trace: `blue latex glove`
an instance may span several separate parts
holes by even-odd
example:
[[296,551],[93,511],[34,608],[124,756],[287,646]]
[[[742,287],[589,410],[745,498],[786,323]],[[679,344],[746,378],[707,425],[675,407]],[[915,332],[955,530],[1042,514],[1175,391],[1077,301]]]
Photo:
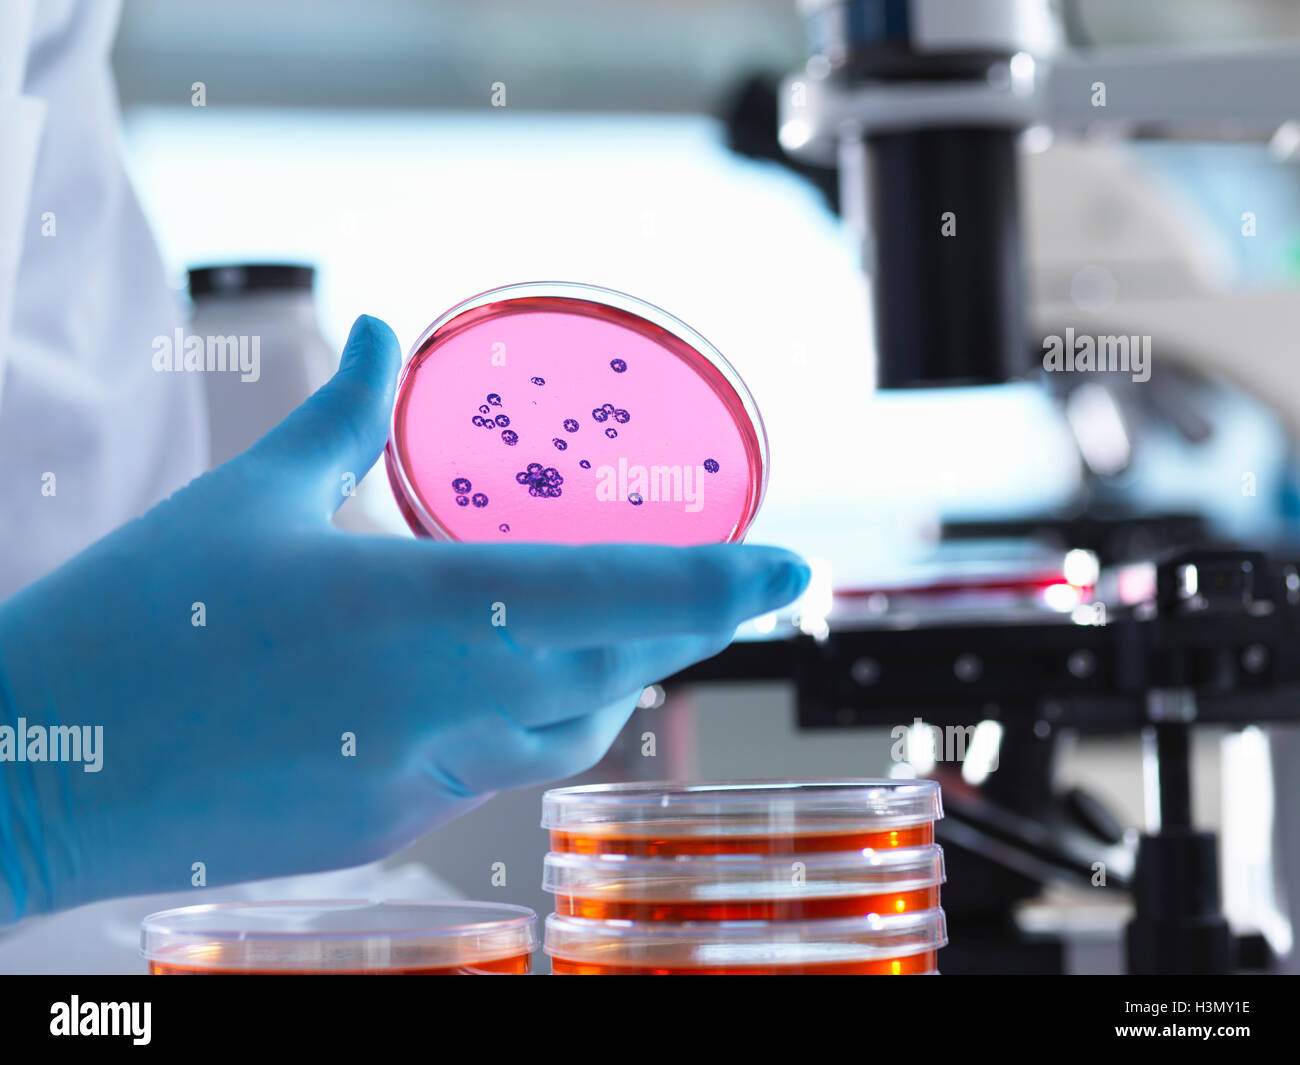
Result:
[[[643,686],[722,649],[740,621],[787,603],[803,590],[808,570],[799,559],[781,549],[728,545],[684,549],[650,546],[465,545],[345,534],[330,523],[346,478],[370,468],[385,442],[400,356],[392,331],[377,319],[362,317],[354,326],[335,377],[252,449],[192,484],[0,606],[0,724],[36,726],[102,725],[102,769],[89,773],[77,762],[0,761],[0,922],[110,896],[181,889],[191,884],[193,863],[204,862],[208,885],[354,865],[389,854],[501,789],[565,777],[596,763],[625,724]],[[494,604],[504,604],[506,626],[493,626]],[[355,733],[355,757],[344,757],[345,733]]]

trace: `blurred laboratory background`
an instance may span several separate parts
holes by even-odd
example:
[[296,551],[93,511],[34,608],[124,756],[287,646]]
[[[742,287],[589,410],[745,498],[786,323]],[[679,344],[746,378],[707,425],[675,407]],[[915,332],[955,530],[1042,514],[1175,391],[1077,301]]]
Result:
[[[262,316],[265,403],[214,391],[209,400],[214,459],[237,451],[328,373],[349,324],[362,311],[388,320],[405,346],[448,307],[484,289],[526,280],[577,280],[625,291],[668,309],[712,340],[748,382],[766,421],[772,458],[771,488],[750,540],[785,544],[818,561],[816,595],[796,616],[764,620],[749,639],[791,630],[816,640],[846,603],[886,614],[908,590],[996,572],[1000,579],[1087,556],[1103,567],[1141,549],[1023,534],[1031,521],[1104,513],[1148,521],[1185,520],[1233,542],[1285,542],[1296,519],[1295,441],[1300,427],[1300,360],[1293,337],[1300,306],[1300,179],[1284,129],[1265,137],[1134,136],[1136,128],[1062,137],[1037,124],[1016,137],[1028,350],[1061,331],[1151,336],[1157,369],[1149,385],[1113,380],[878,391],[872,286],[893,264],[872,259],[834,163],[785,152],[779,139],[781,78],[809,68],[809,25],[819,5],[783,0],[332,0],[126,0],[115,56],[129,168],[179,292],[193,274],[193,311],[220,325],[236,316]],[[792,678],[738,677],[649,689],[619,745],[585,780],[877,776],[933,770],[920,747],[897,759],[894,728],[915,723],[910,705],[811,725]],[[953,839],[945,901],[954,931],[992,942],[1001,927],[1016,949],[987,953],[985,971],[1123,971],[1123,929],[1132,912],[1120,860],[1116,890],[1098,890],[1076,863],[1043,858],[995,870],[964,864]],[[1272,761],[1289,728],[1248,722],[1199,727],[1190,734],[1194,824],[1214,831],[1244,808],[1246,822],[1220,839],[1224,910],[1253,964],[1278,966],[1292,945],[1286,891],[1273,885],[1285,862],[1300,881],[1300,854],[1276,852]],[[1062,49],[1300,49],[1300,6],[1283,0],[1080,0],[1050,7]],[[501,795],[391,861],[422,864],[462,895],[551,909],[541,886],[540,788]],[[1139,731],[1058,727],[1043,718],[1033,736],[1051,743],[1049,798],[1108,847],[1128,845],[1147,823]],[[408,536],[380,468],[340,521]],[[1099,579],[1062,572],[1057,593],[1033,609],[1074,610]],[[951,294],[919,293],[943,317]],[[960,899],[959,871],[981,896]],[[1229,793],[1224,765],[1250,794]],[[944,538],[961,526],[964,548]]]

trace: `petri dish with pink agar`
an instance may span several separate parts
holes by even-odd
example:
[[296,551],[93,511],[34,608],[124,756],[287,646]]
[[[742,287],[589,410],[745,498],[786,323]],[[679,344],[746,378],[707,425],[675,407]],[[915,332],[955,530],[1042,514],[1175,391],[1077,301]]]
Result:
[[451,541],[568,543],[633,542],[682,545],[740,541],[762,503],[768,476],[768,445],[758,408],[741,378],[709,342],[671,314],[626,294],[583,284],[540,281],[494,289],[458,304],[433,322],[416,341],[401,375],[385,457],[391,485],[407,522],[416,534]]
[[936,846],[778,856],[737,854],[634,858],[619,855],[547,854],[542,887],[555,895],[555,911],[562,916],[646,922],[793,920],[900,914],[939,908],[944,872],[942,848]]
[[478,902],[406,901],[373,902],[347,899],[227,903],[192,906],[149,914],[141,924],[141,949],[152,975],[364,974],[385,975],[527,975],[538,940],[536,914],[526,907]]
[[553,914],[546,919],[545,947],[555,975],[928,975],[937,973],[937,953],[948,942],[943,911],[934,909],[891,916],[871,915],[851,918],[802,921],[760,921],[649,923],[614,920],[597,920]]
[[682,856],[708,854],[805,854],[928,846],[935,841],[935,823],[943,814],[938,782],[921,779],[861,779],[837,781],[725,781],[692,783],[658,782],[590,785],[550,790],[543,795],[542,827],[549,831],[551,850],[558,853],[625,855],[629,857]]

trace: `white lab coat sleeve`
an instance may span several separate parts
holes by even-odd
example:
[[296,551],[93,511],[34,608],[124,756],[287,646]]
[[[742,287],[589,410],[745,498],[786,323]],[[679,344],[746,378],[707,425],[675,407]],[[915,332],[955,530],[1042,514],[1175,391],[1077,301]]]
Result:
[[154,344],[182,326],[182,314],[120,157],[119,116],[108,57],[119,14],[116,0],[0,0],[0,300],[0,510],[0,600],[54,569],[94,541],[135,517],[202,471],[206,453],[206,423],[200,374],[155,372]]
[[0,389],[3,388],[5,355],[12,320],[18,267],[27,227],[30,193],[45,112],[43,101],[21,94],[33,21],[35,0],[8,0],[0,8]]

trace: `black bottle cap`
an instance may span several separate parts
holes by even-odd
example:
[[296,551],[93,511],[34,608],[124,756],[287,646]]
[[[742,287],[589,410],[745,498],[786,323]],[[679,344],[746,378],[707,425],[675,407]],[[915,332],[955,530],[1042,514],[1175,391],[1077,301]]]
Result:
[[196,299],[205,296],[231,296],[270,291],[292,291],[311,292],[316,269],[310,265],[277,263],[230,263],[193,268],[188,271],[188,286],[191,297]]

